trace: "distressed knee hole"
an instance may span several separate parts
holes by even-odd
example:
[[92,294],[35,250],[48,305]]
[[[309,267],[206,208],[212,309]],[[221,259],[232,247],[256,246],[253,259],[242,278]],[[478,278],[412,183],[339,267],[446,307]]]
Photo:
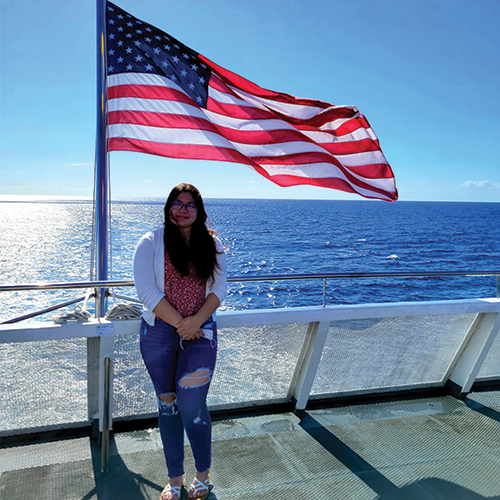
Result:
[[166,394],[158,397],[158,410],[160,416],[173,416],[178,414],[177,406],[176,401],[176,394]]
[[160,399],[165,403],[169,404],[173,403],[176,399],[176,395],[173,393],[169,394],[166,394],[159,396],[159,400]]
[[199,387],[204,385],[210,382],[211,375],[210,370],[205,369],[201,369],[186,375],[180,380],[179,385],[182,387]]

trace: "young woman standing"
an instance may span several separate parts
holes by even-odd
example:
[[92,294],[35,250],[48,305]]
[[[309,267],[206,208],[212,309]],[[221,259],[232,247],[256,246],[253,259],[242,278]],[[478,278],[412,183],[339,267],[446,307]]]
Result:
[[137,245],[134,256],[134,277],[138,295],[144,306],[140,335],[141,352],[158,398],[159,426],[170,480],[161,495],[161,500],[180,500],[184,471],[184,429],[188,437],[195,458],[196,475],[188,492],[188,498],[205,498],[209,492],[209,474],[211,463],[211,422],[206,403],[208,391],[215,365],[217,341],[217,327],[212,315],[225,298],[227,277],[225,256],[221,243],[207,226],[207,216],[201,195],[195,187],[189,184],[180,184],[171,191],[166,203],[164,227],[144,235]]

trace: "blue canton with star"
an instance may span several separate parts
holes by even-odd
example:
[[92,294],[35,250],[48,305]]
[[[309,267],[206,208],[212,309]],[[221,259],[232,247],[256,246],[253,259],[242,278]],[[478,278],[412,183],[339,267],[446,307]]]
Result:
[[151,73],[166,77],[181,87],[193,100],[199,107],[206,107],[210,70],[203,62],[198,59],[198,53],[187,47],[171,36],[149,24],[139,20],[110,2],[107,2],[106,13],[107,61],[107,75],[123,73]]

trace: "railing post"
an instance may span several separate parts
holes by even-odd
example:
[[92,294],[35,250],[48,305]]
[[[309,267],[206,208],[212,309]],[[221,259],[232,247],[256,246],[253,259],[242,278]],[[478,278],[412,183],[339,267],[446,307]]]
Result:
[[446,386],[452,395],[461,399],[464,399],[470,391],[473,384],[500,328],[500,313],[481,313],[476,317],[471,325],[462,345],[451,364],[449,372],[451,372],[446,382]]
[[103,404],[102,421],[103,425],[101,451],[101,472],[105,473],[108,469],[109,453],[110,426],[111,414],[111,394],[112,366],[110,357],[106,356],[104,359],[104,385]]
[[[88,419],[93,425],[96,423],[99,415],[99,387],[100,379],[99,374],[100,352],[100,338],[96,337],[89,337],[87,340],[87,397]],[[94,439],[98,438],[98,428],[93,428],[92,434]]]
[[[113,371],[114,345],[113,324],[109,322],[103,322],[96,328],[110,328],[107,333],[103,333],[99,336],[93,337],[87,339],[87,388],[88,410],[88,417],[93,426],[93,438],[102,444],[104,427],[104,416],[107,412],[105,403],[106,393],[112,401],[112,378],[110,384],[106,384],[106,378],[105,363],[108,358],[111,364],[110,372],[112,377]],[[111,430],[112,426],[111,410],[110,409],[107,416],[108,422],[107,428]]]
[[330,323],[328,322],[309,322],[306,334],[298,360],[289,390],[289,397],[293,396],[296,400],[296,410],[305,410],[316,375],[324,345],[327,336]]

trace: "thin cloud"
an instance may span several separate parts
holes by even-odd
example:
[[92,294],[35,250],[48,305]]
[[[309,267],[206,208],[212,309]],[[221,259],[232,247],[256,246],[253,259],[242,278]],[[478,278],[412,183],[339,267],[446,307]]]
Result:
[[500,190],[500,183],[493,182],[489,180],[477,181],[469,180],[465,182],[461,185],[463,186],[470,189],[491,190]]
[[145,183],[150,183],[154,181],[151,179],[146,179],[142,181]]

